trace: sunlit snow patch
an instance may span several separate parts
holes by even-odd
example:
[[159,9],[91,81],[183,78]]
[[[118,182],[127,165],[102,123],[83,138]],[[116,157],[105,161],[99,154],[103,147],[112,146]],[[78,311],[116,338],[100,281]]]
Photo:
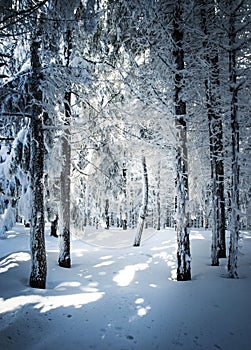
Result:
[[104,262],[94,265],[95,268],[99,267],[108,266],[114,263],[114,261],[102,261]]
[[135,272],[140,270],[144,270],[148,268],[148,264],[142,263],[141,264],[131,265],[126,266],[123,270],[120,270],[118,274],[113,278],[113,281],[117,283],[118,285],[122,287],[127,286],[131,283],[135,275]]
[[77,287],[81,286],[81,283],[79,282],[63,282],[61,283],[54,288],[60,290],[65,290],[67,286],[68,287]]
[[135,304],[140,304],[144,302],[144,299],[142,298],[138,298],[135,300]]
[[149,306],[145,307],[140,307],[137,311],[138,316],[142,317],[146,315],[151,308],[152,307]]
[[59,307],[68,307],[72,306],[76,308],[79,308],[86,304],[97,301],[98,300],[102,298],[104,294],[103,292],[94,292],[89,293],[82,293],[66,295],[58,296],[51,296],[43,298],[40,303],[39,303],[34,307],[40,309],[42,313],[46,312],[50,310],[55,309]]
[[72,307],[79,308],[86,304],[97,301],[103,297],[104,293],[102,292],[82,293],[66,295],[54,296],[46,296],[32,295],[20,296],[11,298],[4,300],[0,300],[0,313],[10,312],[18,309],[26,305],[35,304],[34,308],[39,309],[43,313],[48,311],[54,309],[61,307]]
[[24,252],[19,252],[11,254],[0,262],[0,273],[6,272],[7,271],[11,268],[15,267],[19,265],[18,262],[21,262],[30,260],[30,256],[28,253]]

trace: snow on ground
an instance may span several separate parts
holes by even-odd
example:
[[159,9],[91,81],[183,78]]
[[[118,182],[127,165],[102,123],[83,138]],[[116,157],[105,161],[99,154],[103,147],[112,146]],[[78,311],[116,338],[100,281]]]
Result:
[[29,240],[29,230],[20,225],[8,232],[8,238],[0,240],[0,348],[4,350],[19,349],[46,350],[55,349],[138,350],[174,350],[178,349],[187,350],[249,350],[251,342],[251,233],[243,233],[240,245],[239,268],[240,279],[236,280],[226,279],[225,258],[219,267],[210,267],[210,231],[191,230],[192,266],[192,281],[178,282],[174,280],[176,265],[176,255],[175,232],[170,228],[155,233],[151,230],[144,231],[144,240],[141,247],[131,247],[135,233],[131,231],[103,230],[86,233],[83,239],[72,239],[72,269],[62,269],[57,264],[57,239],[46,235],[48,267],[47,290],[31,289],[28,284],[30,269]]

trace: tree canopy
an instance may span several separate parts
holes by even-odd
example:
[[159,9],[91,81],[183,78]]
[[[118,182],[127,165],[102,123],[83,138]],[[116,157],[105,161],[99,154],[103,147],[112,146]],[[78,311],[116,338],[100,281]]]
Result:
[[226,256],[225,230],[229,229],[231,233],[228,267],[230,277],[237,277],[238,236],[241,228],[250,228],[250,118],[249,114],[250,66],[250,5],[248,0],[228,1],[173,1],[151,0],[144,1],[108,0],[40,1],[29,0],[21,1],[0,1],[0,232],[2,238],[17,220],[31,225],[32,286],[44,288],[46,280],[46,262],[44,242],[45,222],[58,224],[59,266],[70,267],[70,233],[83,232],[87,225],[108,227],[115,225],[123,228],[149,225],[155,228],[175,226],[177,233],[177,280],[191,280],[189,228],[192,224],[212,228],[212,265],[219,265],[219,259]]

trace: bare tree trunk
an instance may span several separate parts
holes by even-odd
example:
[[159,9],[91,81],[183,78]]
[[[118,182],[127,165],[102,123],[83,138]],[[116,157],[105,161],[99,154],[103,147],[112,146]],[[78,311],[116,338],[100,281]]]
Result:
[[[59,220],[59,232],[58,236],[59,242],[59,257],[58,262],[60,267],[71,268],[70,247],[70,189],[71,181],[70,177],[71,173],[71,161],[70,128],[66,128],[63,135],[61,140],[62,154],[63,161],[62,162],[62,168],[60,176],[60,197]],[[65,100],[64,104],[65,110],[65,125],[68,126],[70,125],[71,113],[71,92],[67,91],[65,94]],[[72,37],[71,30],[68,28],[66,32],[66,45],[65,52],[66,66],[68,67],[70,64],[70,59],[72,47]]]
[[57,232],[58,222],[58,215],[57,213],[55,218],[51,223],[51,233],[50,235],[57,238],[58,236]]
[[142,190],[143,194],[142,202],[142,206],[140,209],[139,217],[138,221],[137,230],[134,242],[134,246],[140,246],[145,220],[147,212],[148,198],[148,194],[149,190],[148,185],[148,177],[146,161],[145,156],[142,156],[143,177],[142,182],[143,180],[143,186]]
[[174,99],[175,109],[175,121],[177,141],[176,154],[176,228],[178,249],[177,252],[177,260],[178,264],[177,271],[177,280],[180,281],[191,280],[191,260],[189,234],[187,229],[188,225],[188,214],[186,210],[186,204],[188,200],[188,176],[187,153],[187,141],[186,118],[186,104],[182,99],[181,94],[182,96],[184,61],[184,52],[182,47],[183,43],[183,32],[181,27],[182,19],[182,6],[180,1],[176,1],[174,7],[173,30],[173,38],[174,46],[173,55],[175,60],[176,70],[174,85],[175,91]]
[[228,262],[228,272],[230,278],[238,278],[237,266],[238,254],[239,228],[239,187],[238,189],[239,181],[239,136],[238,113],[238,109],[237,105],[238,101],[237,81],[236,64],[236,49],[235,51],[236,37],[234,1],[230,0],[229,36],[229,73],[230,93],[232,97],[231,102],[231,127],[232,147],[231,178],[231,212],[230,235],[230,242]]
[[109,199],[106,199],[105,202],[105,215],[106,229],[109,229],[110,228],[110,224],[109,211]]
[[31,46],[31,62],[32,70],[31,87],[32,99],[34,102],[32,108],[32,116],[30,124],[31,132],[31,151],[30,170],[31,180],[30,184],[31,190],[31,209],[32,207],[31,220],[30,236],[31,242],[31,263],[30,286],[34,288],[39,288],[44,289],[46,285],[47,266],[46,257],[44,231],[44,187],[43,182],[44,160],[44,146],[43,123],[42,94],[40,84],[42,77],[39,53],[41,44],[40,33],[37,33],[37,36],[32,39]]
[[[60,178],[60,196],[59,219],[59,232],[58,236],[59,242],[59,257],[58,262],[60,267],[71,268],[70,249],[70,186],[71,182],[70,178],[71,166],[71,154],[70,137],[70,133],[69,129],[66,129],[62,137],[62,149],[63,161],[61,173]],[[70,104],[71,94],[66,92],[65,97],[65,110],[66,118],[70,118],[71,114],[70,108]],[[69,123],[68,121],[65,123]]]
[[[220,86],[218,60],[218,51],[211,39],[211,42],[204,41],[205,57],[209,67],[208,73],[205,82],[207,105],[209,132],[211,171],[211,180],[213,216],[212,236],[211,257],[211,263],[214,267],[219,265],[219,258],[226,258],[225,229],[225,210],[224,187],[224,175],[223,152],[223,138],[222,123],[220,111],[220,101],[219,90]],[[203,31],[208,38],[214,29],[215,17],[215,3],[202,1],[202,7],[201,14]]]

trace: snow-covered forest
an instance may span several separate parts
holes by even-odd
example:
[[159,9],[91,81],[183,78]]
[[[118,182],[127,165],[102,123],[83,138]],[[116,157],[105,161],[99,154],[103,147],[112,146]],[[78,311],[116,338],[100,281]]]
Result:
[[[240,0],[0,0],[0,254],[1,282],[0,309],[8,321],[11,300],[6,298],[12,285],[1,273],[15,279],[29,289],[28,297],[44,309],[72,306],[77,308],[100,299],[109,291],[115,299],[117,291],[108,289],[109,275],[117,287],[128,287],[136,274],[140,272],[144,281],[149,281],[149,299],[153,289],[165,286],[172,289],[167,280],[190,282],[176,284],[175,292],[180,296],[179,284],[190,286],[207,273],[211,276],[209,266],[225,277],[224,286],[232,280],[246,288],[243,273],[250,282],[250,259],[241,255],[250,254],[251,206],[250,29],[250,0]],[[79,268],[77,282],[70,282],[71,271],[76,271],[75,261],[86,266],[86,277],[90,282],[75,304],[70,302],[84,272]],[[205,347],[211,341],[209,332],[203,349],[235,349],[241,331],[236,331],[236,339],[224,343],[220,334],[217,341]],[[55,293],[66,289],[71,286],[66,304],[53,304],[56,294],[45,302],[39,294],[55,287]],[[136,296],[137,315],[128,324],[150,313],[151,306],[144,306],[144,298],[129,292],[122,297],[126,300]],[[127,346],[117,341],[121,329],[115,327],[113,336],[117,338],[113,349],[142,349],[131,334],[126,335]],[[149,344],[149,349],[165,349],[165,331],[160,327],[159,344]],[[156,271],[157,283],[151,280],[160,261],[166,267],[166,280],[161,278],[160,270]],[[9,335],[1,338],[6,349],[17,349],[11,342],[15,337]],[[180,333],[169,345],[170,350],[185,344]],[[86,349],[111,349],[110,342],[100,347],[86,340]],[[194,339],[184,349],[200,348],[196,334]],[[94,273],[99,265],[108,269],[99,275]],[[127,272],[132,276],[128,283],[120,280]],[[40,349],[51,349],[41,337]],[[242,338],[241,349],[248,349],[246,338]],[[122,269],[113,277],[115,262]],[[84,292],[90,295],[87,302],[81,302]],[[20,307],[25,304],[24,299],[14,299]],[[64,349],[63,337],[59,346],[53,348]],[[242,306],[244,311],[247,298],[245,293]],[[14,288],[21,293],[22,288],[16,283]],[[13,275],[11,266],[20,271]],[[120,265],[126,256],[127,266]],[[29,343],[23,338],[23,349]],[[143,270],[151,270],[150,278]],[[179,303],[178,314],[184,311]],[[205,271],[197,262],[205,264]],[[28,232],[29,250],[26,243]],[[74,348],[82,349],[80,343]],[[103,331],[102,340],[107,336]]]
[[[61,267],[71,267],[70,238],[73,233],[81,235],[88,226],[109,228],[120,227],[124,230],[135,228],[134,246],[140,245],[144,227],[160,228],[175,227],[177,234],[177,280],[191,280],[189,226],[212,228],[211,264],[218,266],[220,258],[228,257],[229,277],[237,277],[239,231],[251,227],[250,204],[250,66],[250,3],[244,0],[208,1],[199,0],[173,1],[103,1],[99,0],[71,1],[10,1],[0,2],[0,93],[1,97],[0,174],[1,187],[0,208],[0,236],[4,238],[11,227],[18,221],[30,226],[32,265],[30,283],[31,287],[46,288],[46,257],[44,231],[45,223],[51,222],[53,235],[58,236],[59,246],[58,262]],[[225,241],[225,230],[230,230],[230,245],[228,253]]]
[[[175,227],[177,238],[177,281],[183,281],[192,279],[189,231],[191,227],[211,229],[211,265],[218,266],[220,259],[226,258],[229,278],[238,278],[238,248],[240,231],[251,229],[250,144],[250,3],[246,0],[192,0],[178,1],[152,0],[142,1],[114,0],[32,1],[5,0],[0,2],[0,212],[0,237],[4,239],[15,224],[20,223],[30,228],[31,260],[30,287],[46,289],[46,273],[45,224],[51,224],[51,234],[58,239],[58,265],[67,268],[71,268],[71,237],[84,237],[87,228],[95,230],[120,228],[123,235],[126,230],[135,230],[132,246],[140,246],[145,229],[159,230],[168,227]],[[226,246],[226,231],[230,232],[230,243]]]

